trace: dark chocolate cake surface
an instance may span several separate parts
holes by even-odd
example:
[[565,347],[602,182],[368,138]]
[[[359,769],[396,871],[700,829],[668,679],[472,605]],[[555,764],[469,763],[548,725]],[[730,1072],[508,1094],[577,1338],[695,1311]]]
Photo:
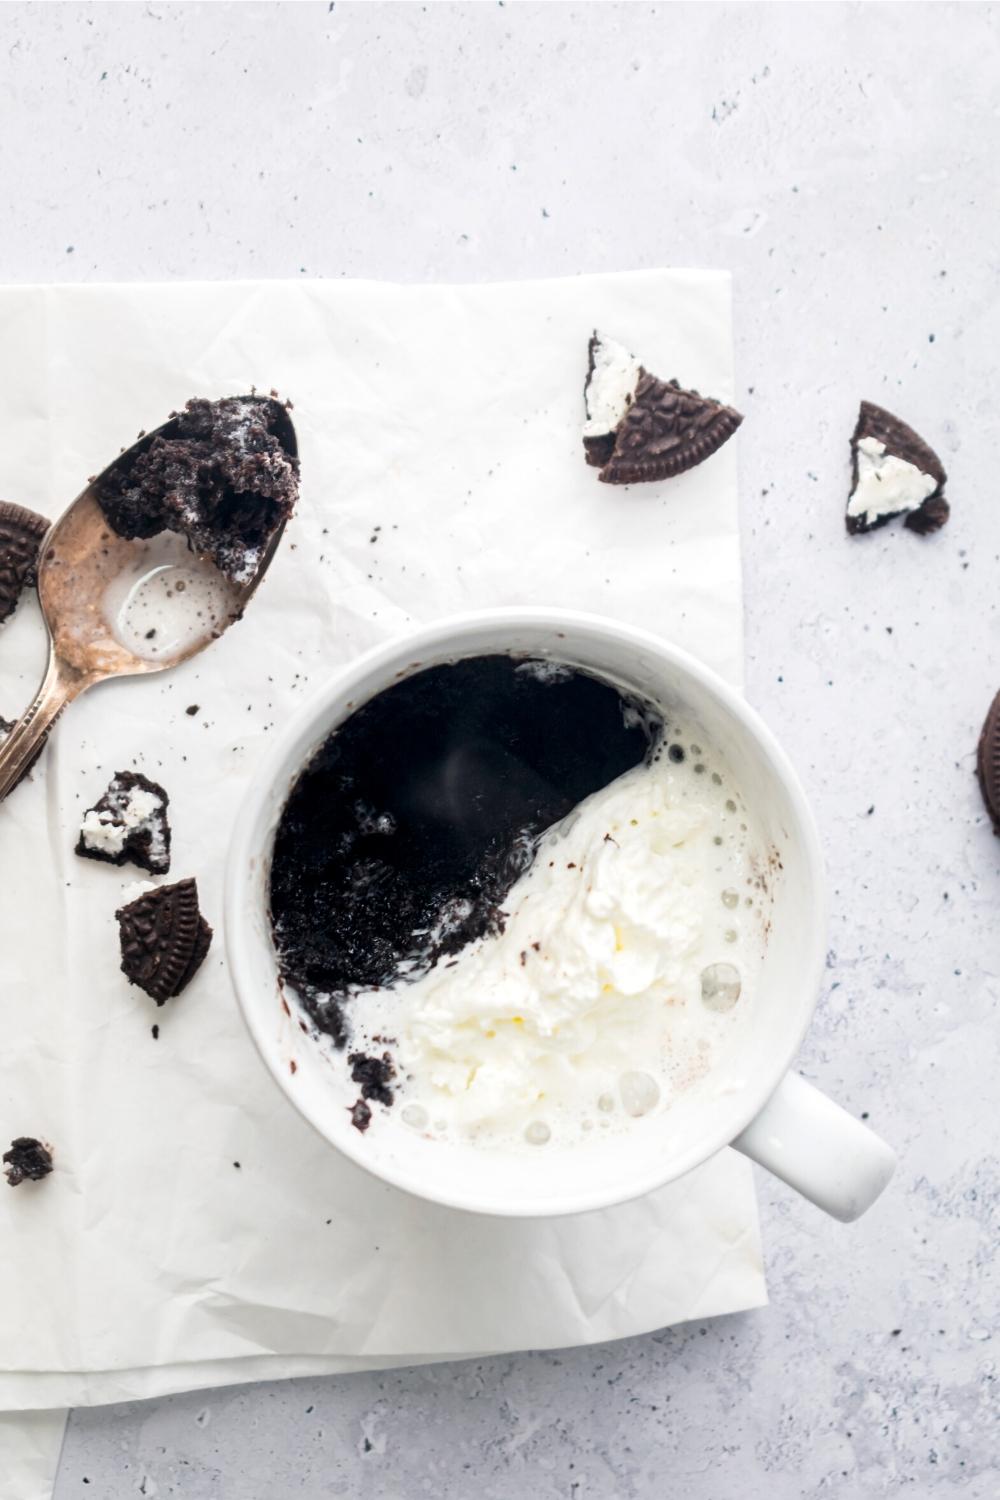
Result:
[[124,454],[96,480],[96,495],[107,520],[117,534],[126,538],[148,538],[166,529],[184,534],[194,550],[208,554],[223,573],[239,584],[250,581],[274,532],[291,513],[298,495],[299,469],[292,426],[285,407],[275,399],[250,395],[217,400],[193,399],[147,444]]
[[588,796],[645,760],[659,728],[646,706],[628,699],[616,686],[575,668],[493,654],[421,670],[372,698],[338,728],[304,769],[290,794],[276,834],[271,871],[271,912],[282,977],[294,987],[315,1022],[342,1044],[349,1033],[343,1000],[354,992],[416,974],[502,927],[501,903],[515,881],[530,866],[538,837]]

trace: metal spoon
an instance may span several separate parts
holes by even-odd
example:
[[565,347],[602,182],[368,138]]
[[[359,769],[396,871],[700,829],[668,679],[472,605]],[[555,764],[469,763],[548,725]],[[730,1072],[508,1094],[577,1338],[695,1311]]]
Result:
[[[62,709],[83,692],[108,678],[162,672],[196,655],[241,616],[273,558],[284,529],[283,521],[271,536],[250,579],[238,585],[224,575],[209,556],[193,552],[175,533],[162,532],[148,540],[119,538],[112,530],[95,496],[102,475],[93,480],[51,528],[42,545],[38,570],[38,595],[50,639],[47,669],[35,698],[0,747],[0,800],[14,787]],[[156,641],[155,630],[126,644],[109,615],[142,606],[144,589],[177,599],[193,581],[188,612],[184,600],[173,607],[189,626],[176,640]],[[285,406],[269,398],[247,397],[272,407],[271,425],[288,455],[297,456],[296,433]],[[128,452],[129,456],[148,448],[159,435],[172,435],[173,419],[140,439]]]

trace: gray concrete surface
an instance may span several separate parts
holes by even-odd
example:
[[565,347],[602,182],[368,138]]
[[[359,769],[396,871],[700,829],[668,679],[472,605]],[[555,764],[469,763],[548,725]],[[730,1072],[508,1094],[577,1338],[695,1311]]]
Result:
[[[996,1253],[1000,1191],[997,1130],[1000,851],[978,803],[972,770],[978,727],[1000,678],[998,591],[1000,10],[985,5],[171,5],[6,5],[0,13],[1,276],[13,280],[276,276],[486,280],[662,264],[728,265],[735,271],[750,696],[786,743],[818,805],[834,891],[828,981],[802,1068],[897,1144],[903,1163],[888,1197],[858,1226],[837,1227],[769,1181],[760,1181],[771,1309],[595,1349],[215,1393],[73,1415],[56,1498],[144,1495],[209,1500],[348,1497],[784,1500],[816,1495],[993,1498],[999,1494]],[[937,443],[951,474],[952,526],[929,542],[895,529],[851,542],[842,533],[846,443],[860,396],[886,402]]]

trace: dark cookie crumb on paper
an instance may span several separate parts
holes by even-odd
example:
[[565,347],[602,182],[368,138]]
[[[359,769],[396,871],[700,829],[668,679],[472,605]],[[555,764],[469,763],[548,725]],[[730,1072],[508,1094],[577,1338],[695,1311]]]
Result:
[[14,1138],[9,1150],[3,1154],[2,1159],[8,1184],[14,1188],[25,1180],[40,1181],[53,1170],[53,1156],[51,1148],[35,1138],[27,1137]]

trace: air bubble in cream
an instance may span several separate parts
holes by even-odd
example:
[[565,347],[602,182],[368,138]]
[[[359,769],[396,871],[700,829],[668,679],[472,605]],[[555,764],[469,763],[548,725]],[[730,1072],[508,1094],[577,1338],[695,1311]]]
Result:
[[654,1077],[646,1072],[629,1070],[622,1074],[618,1084],[624,1110],[629,1116],[636,1118],[646,1114],[656,1107],[660,1099],[661,1090]]
[[741,977],[738,969],[732,964],[722,962],[709,965],[701,973],[701,990],[703,1003],[711,1010],[723,1013],[732,1009],[739,998],[741,991]]

